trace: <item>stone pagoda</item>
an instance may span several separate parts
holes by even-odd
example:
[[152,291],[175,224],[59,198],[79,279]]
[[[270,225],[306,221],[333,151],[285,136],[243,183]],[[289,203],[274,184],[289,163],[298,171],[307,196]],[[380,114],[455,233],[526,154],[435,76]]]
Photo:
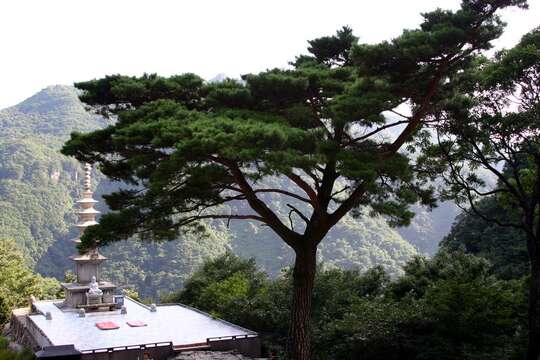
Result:
[[[116,286],[101,279],[101,265],[107,258],[98,252],[97,247],[86,251],[85,253],[76,255],[70,257],[75,263],[75,267],[76,283],[61,283],[65,293],[65,299],[63,307],[68,308],[88,308],[97,307],[100,305],[107,306],[113,304],[114,301],[113,296]],[[93,193],[91,189],[91,174],[92,168],[90,164],[85,164],[84,189],[82,199],[77,201],[79,210],[77,212],[79,220],[76,226],[79,230],[79,236],[72,241],[78,244],[81,242],[80,238],[84,233],[87,227],[97,224],[96,217],[99,213],[94,207],[97,202],[93,197]]]

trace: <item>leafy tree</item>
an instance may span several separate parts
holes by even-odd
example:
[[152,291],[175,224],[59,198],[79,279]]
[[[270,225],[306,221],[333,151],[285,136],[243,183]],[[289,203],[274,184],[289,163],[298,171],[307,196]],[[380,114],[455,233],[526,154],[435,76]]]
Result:
[[[396,225],[408,224],[413,214],[407,207],[412,203],[433,204],[430,189],[422,186],[407,155],[399,151],[409,141],[423,134],[419,130],[438,103],[461,81],[460,73],[469,68],[477,53],[491,47],[490,42],[501,34],[503,25],[494,12],[510,5],[525,7],[525,0],[464,0],[458,12],[438,10],[423,15],[424,20],[419,29],[407,30],[394,40],[374,45],[358,44],[350,28],[344,28],[335,35],[309,41],[309,54],[297,57],[289,69],[277,69],[243,76],[244,83],[230,80],[217,84],[206,84],[197,75],[187,74],[165,78],[150,74],[139,78],[116,75],[75,85],[83,91],[82,100],[105,114],[112,113],[119,117],[114,125],[89,134],[74,133],[63,149],[63,153],[91,163],[98,163],[101,171],[110,178],[130,183],[134,186],[109,195],[107,201],[113,212],[104,216],[99,225],[89,230],[81,245],[86,248],[138,233],[156,239],[173,239],[181,228],[208,219],[257,221],[271,229],[295,252],[293,291],[287,354],[292,359],[308,359],[310,355],[310,322],[318,246],[330,229],[348,213],[362,205],[369,205],[374,213],[384,214]],[[275,176],[286,177],[294,183],[294,188],[266,188],[262,181]],[[278,208],[270,208],[259,196],[265,193],[278,193],[290,199]],[[222,210],[225,204],[238,201],[249,204],[248,213],[228,213]],[[394,139],[380,138],[382,131],[402,125],[401,131]],[[402,119],[393,123],[383,112],[397,112]],[[400,114],[397,107],[412,105],[411,116]],[[299,204],[307,205],[303,212]]]
[[[529,296],[529,342],[527,359],[536,360],[540,354],[540,314],[538,310],[540,306],[540,116],[540,29],[535,29],[523,37],[513,49],[500,52],[492,61],[483,60],[477,71],[469,77],[471,83],[446,104],[436,116],[440,120],[436,127],[438,142],[428,150],[439,156],[427,162],[434,171],[442,174],[449,185],[446,195],[470,206],[470,211],[487,221],[521,231],[526,239],[531,276]],[[479,199],[487,196],[495,197],[497,202],[506,210],[495,214],[487,212],[478,206]],[[478,173],[479,169],[496,175],[497,185],[492,189],[485,189],[485,185]]]
[[420,258],[411,261],[406,268],[404,275],[391,284],[385,296],[373,299],[359,299],[341,320],[336,320],[329,331],[329,342],[341,343],[333,350],[342,352],[334,358],[371,359],[514,359],[521,345],[521,329],[525,311],[524,286],[520,281],[502,281],[492,276],[488,262],[483,259],[457,252],[451,254],[439,253],[431,260]]
[[267,285],[267,275],[257,270],[254,259],[244,260],[228,252],[212,261],[205,262],[202,268],[195,272],[186,283],[181,293],[167,296],[162,300],[166,302],[178,302],[195,306],[200,309],[210,312],[216,316],[221,317],[225,315],[229,320],[238,311],[240,317],[243,312],[234,303],[245,303],[247,299],[255,298],[257,292]]
[[25,260],[21,252],[14,242],[2,239],[0,241],[0,326],[9,321],[11,312],[14,308],[28,305],[31,294],[42,299],[55,298],[59,295],[60,289],[58,281],[48,278],[44,278],[39,275],[35,275],[26,265]]

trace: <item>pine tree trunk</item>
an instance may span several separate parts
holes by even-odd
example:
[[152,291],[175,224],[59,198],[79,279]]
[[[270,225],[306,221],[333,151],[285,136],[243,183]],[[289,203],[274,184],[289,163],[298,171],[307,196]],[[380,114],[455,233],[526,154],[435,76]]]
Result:
[[538,360],[540,353],[540,321],[539,317],[540,305],[540,259],[537,246],[533,246],[535,251],[530,255],[531,269],[531,276],[529,292],[528,317],[529,334],[528,339],[527,360]]
[[313,247],[307,247],[296,251],[296,255],[295,264],[293,272],[293,297],[291,311],[287,349],[288,359],[293,360],[306,360],[310,359],[310,325],[313,291],[316,269],[316,254],[317,248],[315,244]]

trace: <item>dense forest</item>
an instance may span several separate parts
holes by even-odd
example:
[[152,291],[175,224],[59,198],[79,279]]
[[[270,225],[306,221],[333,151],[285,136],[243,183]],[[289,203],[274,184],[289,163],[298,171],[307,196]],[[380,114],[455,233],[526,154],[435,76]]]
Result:
[[[87,131],[105,126],[108,122],[104,118],[89,114],[80,102],[74,88],[65,86],[53,86],[45,89],[16,106],[0,111],[0,129],[4,135],[0,141],[0,237],[14,240],[21,248],[29,265],[44,275],[63,279],[65,272],[73,266],[66,257],[76,250],[69,240],[77,235],[72,225],[76,221],[73,206],[81,191],[80,179],[81,167],[74,159],[61,155],[58,150],[72,131]],[[217,221],[207,225],[203,235],[186,233],[179,240],[163,243],[120,242],[106,247],[103,251],[111,260],[107,263],[106,276],[120,285],[139,289],[142,297],[156,297],[176,289],[204,259],[215,257],[229,250],[244,257],[255,257],[259,268],[274,276],[280,274],[281,269],[290,265],[292,255],[286,246],[277,241],[269,230],[254,224],[233,224]],[[417,253],[433,253],[439,240],[449,227],[456,210],[452,205],[445,204],[431,214],[420,208],[416,209],[419,215],[408,228],[391,229],[382,218],[361,215],[358,219],[348,216],[327,236],[333,241],[323,241],[319,259],[328,268],[358,268],[364,270],[380,264],[391,274],[401,274],[401,266]],[[94,175],[97,199],[119,186],[107,180],[96,171]],[[280,196],[265,196],[265,201],[279,206]],[[99,205],[102,212],[107,211],[102,200]],[[257,237],[257,244],[251,241],[251,237]]]
[[[526,289],[524,279],[502,280],[496,274],[498,270],[483,258],[459,251],[453,253],[442,250],[431,259],[416,256],[405,265],[403,276],[393,279],[379,266],[365,271],[336,269],[319,271],[316,278],[312,335],[314,359],[406,360],[411,359],[518,359],[523,356],[526,322]],[[285,350],[283,346],[287,333],[291,287],[290,271],[274,280],[258,270],[254,260],[245,260],[227,253],[207,263],[189,278],[183,290],[165,297],[163,301],[189,304],[219,317],[259,332],[263,340],[263,352],[265,356],[282,356]]]

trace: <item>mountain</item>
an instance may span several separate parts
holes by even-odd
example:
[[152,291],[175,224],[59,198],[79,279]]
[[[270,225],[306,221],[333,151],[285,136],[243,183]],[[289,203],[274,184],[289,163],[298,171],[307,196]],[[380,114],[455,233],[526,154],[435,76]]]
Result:
[[458,206],[451,202],[442,202],[437,208],[430,210],[420,206],[412,206],[415,213],[415,217],[409,226],[396,229],[398,233],[405,239],[411,243],[419,252],[425,255],[431,256],[435,254],[439,247],[439,243],[450,230],[454,221],[460,210]]
[[30,264],[34,265],[57,239],[62,238],[69,232],[69,224],[75,219],[72,215],[73,198],[76,194],[78,189],[77,179],[80,167],[77,161],[59,155],[58,149],[72,130],[86,131],[107,125],[102,118],[88,115],[79,102],[74,90],[67,87],[54,86],[46,89],[17,105],[0,111],[0,192],[0,236],[15,239],[24,249]]
[[[29,264],[42,274],[61,278],[72,266],[67,257],[76,251],[69,239],[75,237],[73,200],[79,197],[81,188],[80,180],[81,168],[78,162],[59,153],[59,149],[72,131],[88,131],[106,126],[107,120],[88,113],[78,99],[76,90],[68,86],[51,86],[15,106],[0,111],[0,238],[14,239],[24,251]],[[253,223],[241,222],[230,223],[214,222],[206,225],[205,235],[185,234],[175,241],[164,243],[141,242],[133,240],[116,243],[103,249],[104,254],[110,258],[105,269],[106,276],[117,283],[137,289],[143,297],[156,297],[163,293],[178,289],[186,278],[207,258],[216,256],[229,249],[244,257],[254,257],[263,269],[276,276],[282,268],[291,265],[292,253],[270,230]],[[428,252],[420,244],[428,243],[425,248],[432,248],[440,225],[431,223],[428,213],[417,226],[399,231],[412,241],[408,241],[397,231],[389,227],[383,218],[363,215],[358,218],[347,217],[333,229],[321,245],[318,259],[327,267],[357,267],[365,269],[380,263],[392,273],[399,273],[404,262],[419,251]],[[100,210],[107,211],[100,194],[110,192],[120,186],[95,173],[96,197],[100,202]],[[280,196],[267,196],[264,200],[279,209],[281,201]],[[442,214],[438,217],[448,222],[449,217]]]
[[[453,251],[460,249],[464,251],[487,259],[493,267],[493,272],[499,277],[505,279],[513,279],[523,277],[529,273],[529,261],[527,249],[527,240],[523,231],[512,227],[505,227],[489,222],[474,214],[462,212],[457,218],[449,233],[440,244],[442,249]],[[495,197],[489,196],[480,200],[476,207],[488,218],[497,218],[504,222],[511,222],[516,215],[499,203]]]

